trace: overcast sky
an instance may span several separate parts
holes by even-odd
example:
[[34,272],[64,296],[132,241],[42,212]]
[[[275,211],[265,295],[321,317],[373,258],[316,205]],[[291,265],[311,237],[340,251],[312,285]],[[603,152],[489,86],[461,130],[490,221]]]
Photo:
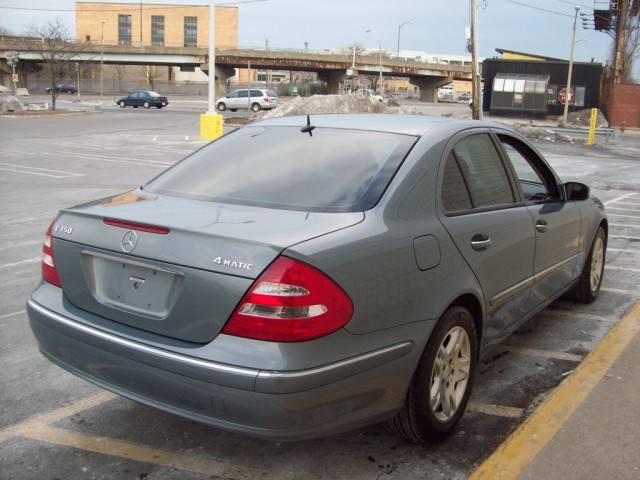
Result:
[[[304,48],[304,41],[309,42],[309,49],[321,49],[347,46],[355,41],[375,49],[380,39],[384,49],[396,50],[398,24],[406,20],[415,22],[402,29],[401,49],[423,50],[434,53],[463,54],[465,46],[464,30],[468,22],[468,0],[268,0],[264,2],[239,5],[239,45],[244,46],[263,46],[267,37],[272,47]],[[517,1],[568,15],[562,16],[517,5],[506,0],[477,0],[485,6],[478,9],[480,54],[484,56],[496,56],[495,49],[500,48],[530,52],[561,58],[568,58],[574,9],[570,1],[564,0],[521,0]],[[58,16],[65,21],[73,34],[75,21],[73,12],[43,12],[23,10],[0,9],[0,25],[20,34],[29,23],[41,23]],[[592,57],[601,62],[606,61],[611,43],[610,37],[602,33],[582,29],[579,19],[575,60],[590,61]],[[0,0],[0,6],[74,10],[73,0]],[[206,4],[206,1],[159,0],[150,3]],[[592,0],[579,0],[586,7]],[[231,0],[217,0],[219,4]]]

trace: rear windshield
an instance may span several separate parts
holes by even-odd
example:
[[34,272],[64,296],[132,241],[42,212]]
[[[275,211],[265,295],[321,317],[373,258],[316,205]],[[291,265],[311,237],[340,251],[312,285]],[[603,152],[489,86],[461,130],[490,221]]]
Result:
[[274,127],[256,126],[239,129],[204,147],[153,180],[144,187],[146,191],[202,200],[282,209],[325,212],[363,211],[372,208],[377,202],[396,171],[416,140],[414,136],[370,131],[324,128],[315,128],[311,134],[301,132],[299,127]]

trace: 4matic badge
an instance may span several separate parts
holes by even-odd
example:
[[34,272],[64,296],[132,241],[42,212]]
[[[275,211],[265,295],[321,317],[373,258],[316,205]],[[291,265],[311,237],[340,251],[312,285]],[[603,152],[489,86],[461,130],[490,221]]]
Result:
[[221,257],[216,257],[213,262],[224,266],[241,269],[251,271],[254,269],[254,264],[241,262],[234,260],[225,259]]

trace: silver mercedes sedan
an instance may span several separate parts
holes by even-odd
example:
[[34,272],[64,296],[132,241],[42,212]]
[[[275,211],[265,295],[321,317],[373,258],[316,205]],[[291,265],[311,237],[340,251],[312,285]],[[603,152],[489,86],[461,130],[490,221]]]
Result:
[[299,439],[326,435],[381,421],[411,441],[426,442],[444,437],[457,426],[469,398],[479,357],[564,293],[586,303],[596,300],[602,282],[608,227],[603,204],[581,183],[563,183],[531,144],[508,128],[488,123],[416,116],[362,115],[324,115],[271,119],[238,129],[207,145],[136,190],[62,210],[49,227],[43,249],[42,281],[28,301],[29,322],[43,354],[56,364],[90,382],[137,401],[223,429],[274,439]]

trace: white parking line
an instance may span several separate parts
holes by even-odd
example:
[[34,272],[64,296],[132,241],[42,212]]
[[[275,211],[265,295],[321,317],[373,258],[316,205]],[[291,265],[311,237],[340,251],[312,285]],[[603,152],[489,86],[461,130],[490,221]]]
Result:
[[640,216],[638,215],[619,214],[608,213],[607,215],[610,217],[617,217],[634,218],[640,218]]
[[564,352],[559,352],[536,349],[508,345],[504,347],[504,349],[519,354],[544,358],[579,362],[583,359],[582,355],[573,354]]
[[630,240],[640,241],[640,237],[633,236],[617,235],[609,235],[609,238],[625,239]]
[[636,193],[627,193],[614,198],[604,202],[603,201],[604,205],[609,205],[615,203],[632,196],[636,195]]
[[640,202],[635,202],[626,201],[622,202],[616,202],[617,205],[622,205],[636,207],[640,207]]
[[25,241],[13,245],[9,245],[0,247],[0,251],[4,251],[5,250],[19,248],[25,246],[40,244],[42,244],[43,240],[32,240],[30,241]]
[[606,268],[608,270],[627,271],[631,272],[640,273],[640,269],[638,268],[624,267],[617,266],[613,266],[607,263]]
[[640,253],[640,249],[625,249],[619,248],[607,247],[607,251],[612,251],[628,253],[634,253],[632,254]]
[[640,228],[640,225],[623,224],[611,223],[610,226],[626,228]]
[[158,168],[166,168],[172,165],[172,163],[159,161],[126,160],[122,159],[116,159],[111,157],[99,156],[95,154],[76,154],[72,152],[58,152],[61,154],[68,156],[85,160],[93,161],[98,160],[102,162],[119,163],[134,164],[140,166],[148,166]]
[[581,319],[597,321],[609,321],[612,319],[604,316],[587,313],[578,312],[552,309],[547,309],[540,313],[543,314],[548,313],[550,316],[577,320]]
[[41,259],[41,257],[36,257],[14,262],[0,265],[0,269],[6,269],[11,268],[22,265],[27,264],[39,262]]
[[64,176],[59,176],[37,172],[15,169],[0,167],[1,172],[2,171],[6,171],[16,173],[27,174],[39,176],[43,176],[53,178],[59,179],[64,178],[69,178]]
[[0,319],[8,318],[26,313],[26,310],[23,309],[23,310],[18,311],[0,315]]
[[609,207],[608,210],[620,211],[625,212],[639,213],[640,215],[640,209],[619,208],[617,208],[619,207]]
[[502,406],[504,405],[489,404],[474,402],[469,402],[467,406],[468,411],[496,416],[511,418],[518,418],[523,417],[524,409],[516,407]]
[[629,290],[613,288],[606,287],[602,287],[601,290],[605,292],[619,294],[632,296],[636,297],[640,296],[640,291]]

